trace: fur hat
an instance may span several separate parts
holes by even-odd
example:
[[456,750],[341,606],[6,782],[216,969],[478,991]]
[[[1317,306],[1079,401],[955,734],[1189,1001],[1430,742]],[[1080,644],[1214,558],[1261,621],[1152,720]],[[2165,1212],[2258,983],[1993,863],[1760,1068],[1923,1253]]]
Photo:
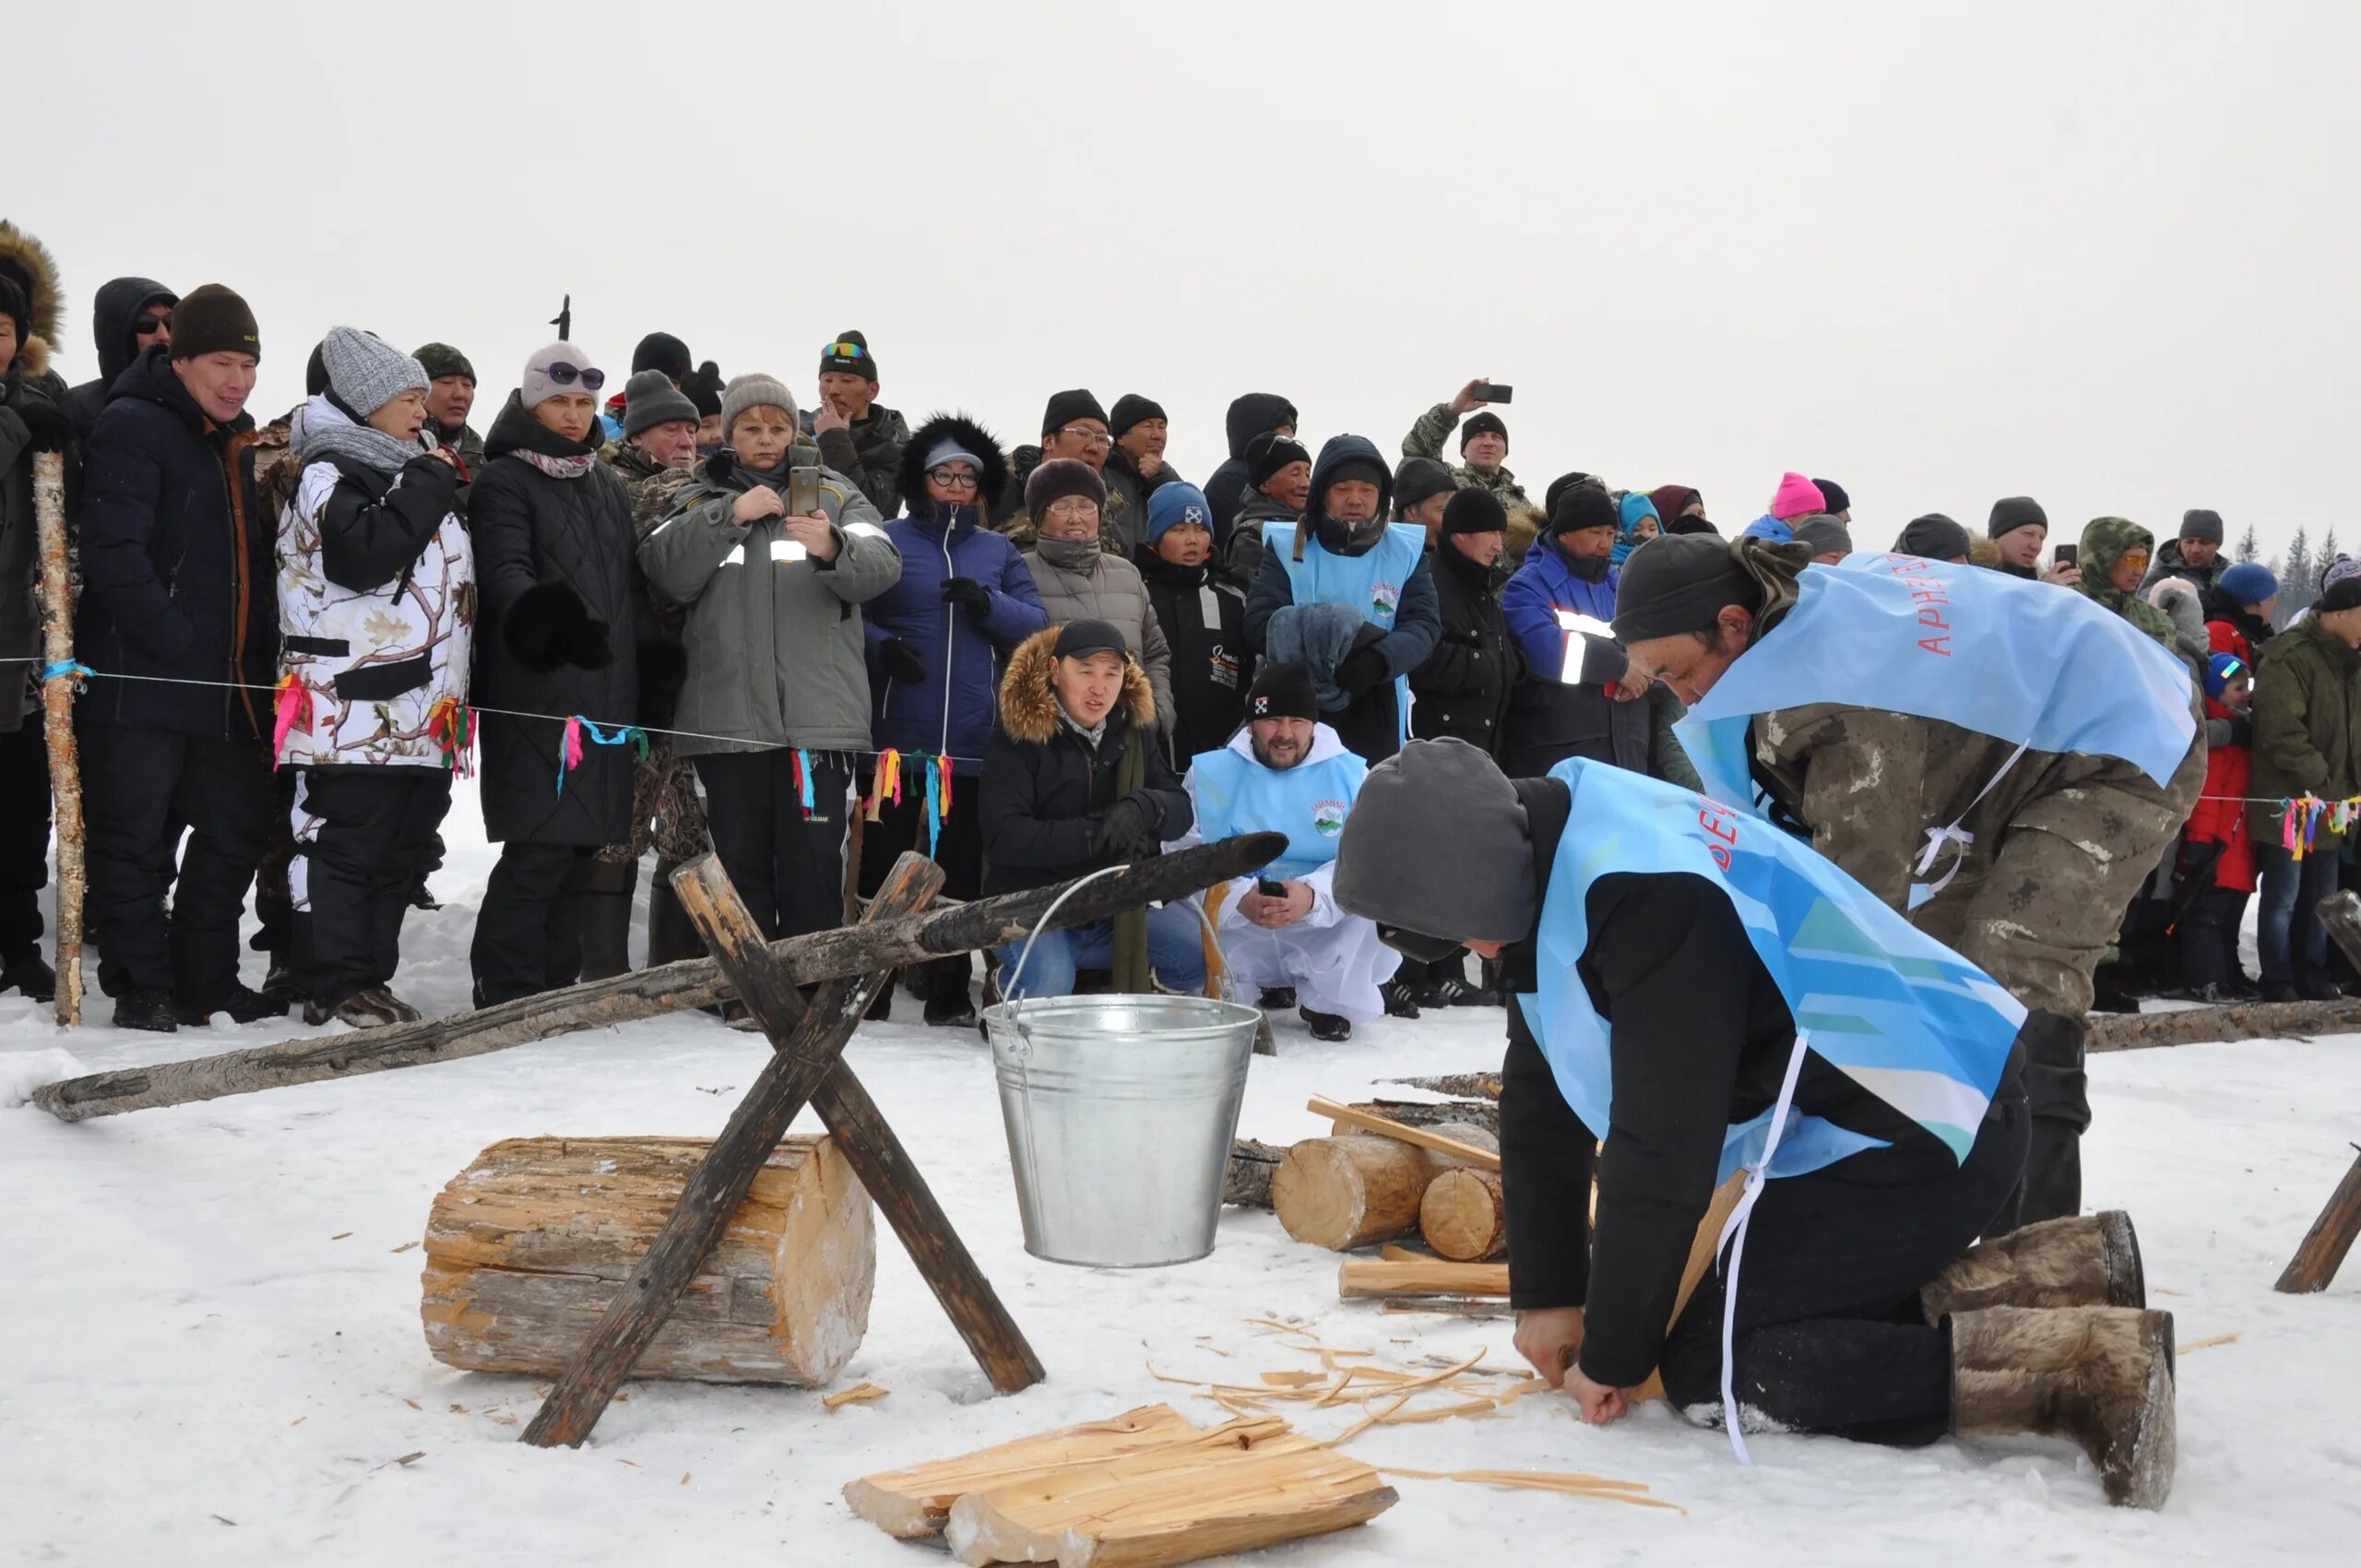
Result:
[[924,475],[927,469],[942,459],[935,455],[946,446],[973,457],[979,469],[978,499],[985,515],[991,515],[1000,507],[1011,480],[1006,454],[1000,441],[985,427],[963,414],[937,412],[919,424],[904,447],[898,473],[899,492],[912,516],[929,516]]
[[1104,509],[1108,492],[1102,476],[1088,464],[1074,458],[1054,458],[1041,462],[1028,478],[1025,491],[1026,508],[1037,528],[1051,505],[1061,499],[1077,496],[1086,498]]
[[29,375],[38,375],[47,369],[50,350],[64,322],[60,276],[53,255],[39,239],[5,219],[0,219],[0,278],[13,282],[23,296],[30,319],[20,321],[18,358]]

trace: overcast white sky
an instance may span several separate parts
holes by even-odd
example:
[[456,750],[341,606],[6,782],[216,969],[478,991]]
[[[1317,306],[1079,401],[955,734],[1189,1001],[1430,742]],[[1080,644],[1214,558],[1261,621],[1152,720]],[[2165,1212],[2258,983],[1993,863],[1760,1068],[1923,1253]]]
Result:
[[112,275],[230,283],[255,303],[267,345],[257,413],[292,402],[308,347],[333,322],[462,346],[497,402],[570,290],[577,339],[619,376],[640,334],[666,328],[730,373],[764,368],[809,397],[822,342],[847,327],[868,333],[892,407],[972,409],[1010,443],[1033,436],[1046,394],[1069,386],[1154,395],[1171,411],[1175,464],[1201,480],[1222,454],[1221,411],[1241,390],[1287,393],[1312,439],[1356,430],[1392,453],[1415,414],[1478,373],[1515,384],[1510,464],[1534,491],[1572,467],[1628,485],[1695,484],[1726,528],[1754,517],[1785,468],[1842,481],[1865,544],[1932,509],[1979,528],[1995,496],[2033,493],[2064,537],[2107,511],[2171,533],[2184,506],[2211,505],[2276,548],[2297,525],[2340,525],[2361,367],[2355,172],[2361,139],[2361,4],[2318,3],[1580,4],[790,4],[350,5],[239,12],[146,0],[14,7],[6,215],[46,239],[66,272],[68,378],[94,374],[89,298]]

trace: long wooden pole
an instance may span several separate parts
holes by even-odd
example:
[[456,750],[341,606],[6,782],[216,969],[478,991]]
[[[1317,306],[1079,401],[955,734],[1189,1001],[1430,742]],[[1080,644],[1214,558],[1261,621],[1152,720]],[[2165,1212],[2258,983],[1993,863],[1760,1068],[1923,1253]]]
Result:
[[[730,989],[714,959],[706,957],[654,968],[421,1023],[295,1039],[184,1061],[93,1074],[41,1087],[32,1102],[62,1120],[72,1121],[477,1056],[580,1030],[603,1028],[717,1003]],[[1071,884],[1060,884],[895,920],[851,926],[772,944],[772,950],[801,984],[855,975],[997,945],[1026,935]],[[1264,867],[1286,849],[1283,834],[1245,835],[1145,860],[1084,888],[1060,909],[1051,930],[1087,924],[1145,904],[1176,899]]]
[[[85,897],[84,828],[73,712],[76,680],[70,673],[57,673],[42,682],[45,737],[49,764],[57,864],[54,1017],[60,1025],[73,1027],[80,1023],[82,917]],[[64,499],[64,461],[60,453],[42,453],[33,462],[33,494],[40,563],[39,591],[46,661],[61,670],[73,660],[73,608]]]
[[[996,1390],[1019,1393],[1046,1376],[1041,1363],[951,1224],[909,1155],[848,1063],[838,1060],[810,1098],[844,1157],[897,1236]],[[770,950],[716,856],[706,856],[680,867],[672,880],[682,905],[776,1050],[786,1050],[809,1012],[801,992]],[[881,895],[924,876],[939,886],[943,876],[934,863],[911,851],[901,856],[881,886]]]
[[[763,1070],[686,1184],[681,1198],[631,1279],[616,1294],[521,1437],[534,1446],[577,1445],[587,1438],[620,1385],[731,1222],[761,1169],[849,1040],[880,983],[891,983],[890,967],[858,977],[832,979]],[[922,907],[942,885],[941,869],[914,856],[872,903],[870,916],[884,921]],[[749,981],[786,984],[783,971],[749,969]],[[720,932],[719,940],[735,940],[735,932]]]

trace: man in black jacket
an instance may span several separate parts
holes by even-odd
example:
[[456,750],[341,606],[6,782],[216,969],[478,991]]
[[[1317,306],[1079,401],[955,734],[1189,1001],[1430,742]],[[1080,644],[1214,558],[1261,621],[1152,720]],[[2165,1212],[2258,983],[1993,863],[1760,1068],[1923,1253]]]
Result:
[[[1012,655],[1001,687],[999,723],[987,745],[978,809],[988,869],[982,891],[988,895],[1052,885],[1121,862],[1184,835],[1195,820],[1190,798],[1155,743],[1155,704],[1145,672],[1130,655],[1121,630],[1104,621],[1082,620],[1033,634]],[[1200,928],[1192,905],[1178,903],[1145,911],[1145,932],[1127,918],[1039,935],[1022,976],[1015,970],[1026,944],[1014,942],[998,950],[1002,994],[1069,995],[1077,968],[1112,967],[1119,990],[1144,990],[1150,966],[1169,989],[1193,993],[1205,979]]]
[[[2017,1431],[2068,1437],[2089,1451],[2113,1502],[2159,1506],[2170,1486],[2173,1444],[2170,1315],[2146,1312],[2134,1238],[2122,1216],[2064,1219],[1969,1251],[2017,1181],[2029,1134],[2018,1061],[2012,1056],[1964,1155],[1798,1042],[1797,1021],[1724,887],[1691,873],[1596,871],[1584,900],[1585,946],[1573,967],[1544,973],[1538,933],[1569,929],[1548,906],[1582,881],[1558,860],[1574,794],[1560,778],[1510,781],[1476,748],[1449,741],[1415,743],[1369,773],[1341,840],[1333,890],[1339,908],[1374,919],[1406,953],[1438,955],[1455,940],[1506,963],[1512,986],[1542,1017],[1561,1017],[1562,987],[1578,985],[1607,1032],[1608,1126],[1586,1126],[1569,1106],[1558,1075],[1585,1068],[1545,1056],[1522,1004],[1511,1008],[1500,1127],[1520,1352],[1599,1425],[1621,1417],[1655,1369],[1677,1408],[1719,1412],[1725,1294],[1711,1272],[1676,1318],[1673,1303],[1732,1128],[1761,1117],[1791,1089],[1793,1110],[1834,1129],[1856,1151],[1767,1182],[1753,1207],[1734,1322],[1732,1382],[1743,1410],[1781,1428],[1899,1445]],[[1679,829],[1637,812],[1584,822],[1585,843],[1618,837],[1630,864],[1650,860],[1639,841]]]
[[[241,1023],[284,1013],[288,1004],[246,989],[238,979],[238,924],[247,888],[273,840],[276,802],[268,757],[278,629],[272,533],[253,481],[251,417],[243,411],[258,367],[259,332],[245,302],[227,288],[207,284],[174,307],[170,345],[152,346],[118,379],[90,439],[79,531],[85,589],[77,615],[77,653],[99,673],[83,705],[89,898],[102,989],[116,999],[116,1025],[167,1032],[224,1010]],[[163,897],[182,825],[190,826],[168,922]]]
[[1505,721],[1512,693],[1527,673],[1524,652],[1507,630],[1493,571],[1506,545],[1507,517],[1501,503],[1490,492],[1471,488],[1452,492],[1430,560],[1443,629],[1434,652],[1410,674],[1413,734],[1419,739],[1461,738],[1499,760],[1503,755]]
[[1216,553],[1225,553],[1237,513],[1246,502],[1250,484],[1247,446],[1258,434],[1275,434],[1292,439],[1299,423],[1296,407],[1280,394],[1252,392],[1235,398],[1227,410],[1225,422],[1228,456],[1210,475],[1204,488],[1214,514]]
[[1170,649],[1171,684],[1177,714],[1164,740],[1175,772],[1185,772],[1195,754],[1227,745],[1243,718],[1243,699],[1253,660],[1243,634],[1244,589],[1211,566],[1211,507],[1203,493],[1183,481],[1157,487],[1146,505],[1145,539],[1135,557],[1156,619]]
[[97,291],[93,317],[93,335],[100,365],[99,377],[76,386],[65,396],[65,406],[79,442],[87,443],[104,409],[110,389],[129,365],[153,345],[171,342],[171,314],[179,298],[168,287],[149,278],[125,277],[110,279]]

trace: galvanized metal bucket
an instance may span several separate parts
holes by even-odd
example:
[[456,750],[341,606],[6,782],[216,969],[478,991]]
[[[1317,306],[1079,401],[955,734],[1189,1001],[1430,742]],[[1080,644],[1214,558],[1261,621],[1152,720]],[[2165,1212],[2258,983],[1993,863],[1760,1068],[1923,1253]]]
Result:
[[[1212,1252],[1260,1011],[1230,1001],[1165,994],[1103,994],[1001,1003],[984,1010],[1027,1252],[1049,1262],[1097,1266],[1145,1267],[1192,1262]],[[1030,940],[1014,974],[1026,973]]]

